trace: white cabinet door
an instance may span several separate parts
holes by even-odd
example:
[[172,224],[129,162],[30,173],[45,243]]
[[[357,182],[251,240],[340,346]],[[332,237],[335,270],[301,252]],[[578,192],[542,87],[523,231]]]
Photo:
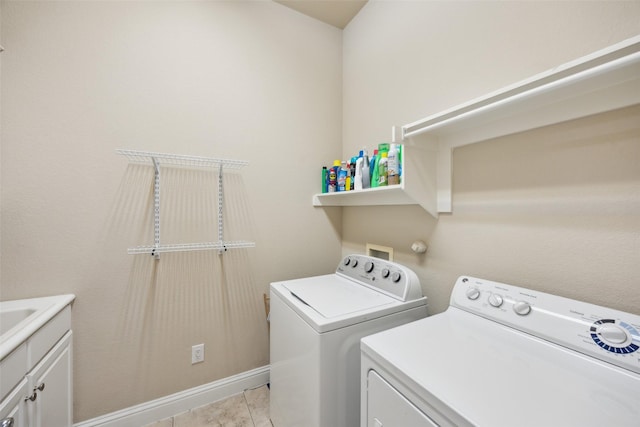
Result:
[[[7,396],[0,404],[0,423],[5,422],[7,426],[16,427],[27,427],[26,405],[25,398],[29,393],[28,382],[26,378],[23,378],[18,384]],[[9,423],[10,418],[13,422],[13,425]]]
[[36,396],[33,401],[29,401],[30,411],[30,427],[72,427],[72,369],[71,346],[72,334],[70,330],[40,362],[28,375],[31,390]]

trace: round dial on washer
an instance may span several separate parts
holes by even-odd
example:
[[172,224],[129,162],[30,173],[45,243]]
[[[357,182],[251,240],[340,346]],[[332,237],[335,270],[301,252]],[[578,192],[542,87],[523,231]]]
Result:
[[467,298],[471,300],[476,300],[480,296],[480,292],[478,288],[472,287],[474,288],[471,288],[467,289],[466,294]]
[[603,325],[597,328],[597,333],[601,338],[610,343],[615,344],[621,344],[627,341],[627,333],[623,329],[616,325]]
[[357,267],[358,263],[358,260],[356,259],[355,258],[351,264],[352,269],[353,268]]
[[344,265],[347,266],[351,263],[351,259],[348,257],[346,257],[343,262]]
[[488,300],[489,304],[494,307],[500,307],[503,303],[503,299],[501,295],[492,293],[489,297]]
[[391,277],[391,278],[394,283],[398,283],[401,279],[401,273],[399,272],[394,272]]
[[386,268],[382,269],[382,270],[381,274],[383,278],[388,278],[390,274],[390,273],[389,269]]
[[613,319],[602,319],[593,323],[590,329],[591,336],[593,340],[597,345],[606,350],[613,353],[622,354],[635,353],[640,347],[640,333],[632,326],[622,321],[617,321]]
[[369,261],[367,261],[364,266],[365,272],[369,273],[373,271],[374,267],[374,266],[373,262]]
[[519,315],[524,316],[530,313],[531,311],[531,307],[529,303],[525,301],[518,301],[514,303],[513,308],[514,312]]

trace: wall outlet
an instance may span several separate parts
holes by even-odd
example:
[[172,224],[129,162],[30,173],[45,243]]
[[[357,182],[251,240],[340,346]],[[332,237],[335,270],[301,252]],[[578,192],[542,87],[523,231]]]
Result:
[[205,349],[204,348],[204,344],[200,344],[192,346],[192,352],[191,363],[194,364],[199,363],[204,361],[204,353]]

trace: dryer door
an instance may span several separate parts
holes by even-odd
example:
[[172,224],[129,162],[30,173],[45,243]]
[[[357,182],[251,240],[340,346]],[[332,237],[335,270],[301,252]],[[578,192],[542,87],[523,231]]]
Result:
[[374,371],[370,370],[368,374],[367,413],[367,427],[394,427],[401,426],[424,427],[439,427],[435,423]]

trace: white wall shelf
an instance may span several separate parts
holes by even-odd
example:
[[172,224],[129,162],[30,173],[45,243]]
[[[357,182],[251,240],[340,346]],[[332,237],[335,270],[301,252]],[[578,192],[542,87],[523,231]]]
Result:
[[[228,169],[238,169],[248,165],[247,161],[211,158],[140,151],[117,149],[117,154],[127,157],[130,162],[149,165],[154,168],[154,245],[140,246],[128,249],[128,254],[150,254],[159,260],[159,253],[207,250],[217,250],[221,254],[232,248],[241,248],[254,247],[256,243],[247,241],[224,241],[223,203],[224,199],[223,182],[223,170]],[[218,242],[183,244],[160,244],[161,225],[160,218],[160,196],[161,192],[160,177],[160,167],[179,167],[192,168],[197,167],[218,169]]]
[[401,132],[405,153],[418,150],[414,155],[406,154],[403,159],[412,160],[403,169],[403,184],[379,189],[313,195],[313,206],[349,206],[418,204],[437,218],[439,213],[452,211],[452,153],[454,148],[516,133],[630,106],[640,104],[640,35],[632,38],[560,66],[461,105],[402,126]]
[[354,191],[314,194],[313,199],[313,205],[321,207],[328,206],[356,206],[379,205],[419,205],[432,215],[437,216],[435,197],[436,199],[435,187],[430,179],[426,179],[423,175],[426,171],[435,170],[437,152],[424,147],[404,145],[403,149],[402,162],[402,175],[400,184]]
[[406,125],[402,126],[402,139],[407,142],[433,147],[438,153],[437,166],[431,177],[437,187],[437,212],[451,212],[452,152],[454,148],[495,138],[630,106],[640,103],[640,35],[619,43],[464,104]]
[[415,200],[407,195],[402,184],[392,185],[385,187],[368,188],[362,190],[315,194],[313,200],[313,206],[341,206],[378,205],[395,205],[416,204]]

